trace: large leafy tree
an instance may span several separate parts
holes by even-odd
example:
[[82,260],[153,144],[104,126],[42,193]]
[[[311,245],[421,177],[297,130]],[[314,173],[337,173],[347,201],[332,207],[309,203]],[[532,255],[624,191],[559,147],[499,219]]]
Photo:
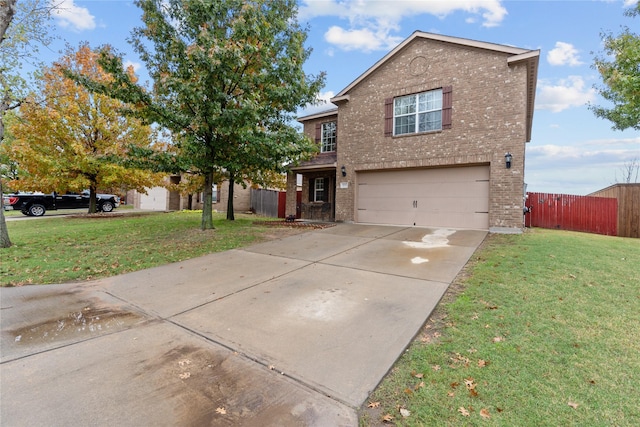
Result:
[[117,77],[113,85],[106,87],[84,81],[89,87],[126,101],[136,103],[142,110],[146,119],[171,130],[188,170],[203,177],[204,204],[201,229],[213,229],[211,198],[215,174],[225,173],[232,180],[244,179],[261,171],[282,169],[284,164],[309,156],[315,149],[312,142],[289,126],[298,107],[315,101],[324,81],[324,75],[312,76],[304,74],[303,65],[311,51],[304,47],[307,31],[296,22],[297,6],[295,0],[137,0],[136,4],[142,9],[144,26],[133,31],[130,42],[145,63],[153,82],[153,93],[148,95],[122,72],[121,57],[104,52],[102,65]]
[[[96,194],[98,189],[110,189],[124,186],[141,190],[159,183],[163,176],[146,170],[126,167],[121,163],[131,145],[146,148],[153,146],[152,130],[138,119],[124,114],[128,107],[123,103],[108,96],[94,93],[65,76],[65,69],[96,81],[107,82],[112,78],[97,64],[98,54],[84,43],[75,51],[69,49],[59,62],[44,70],[39,94],[44,96],[44,102],[38,102],[33,95],[22,103],[16,120],[11,122],[8,129],[12,136],[9,154],[19,165],[21,172],[19,184],[21,189],[60,192],[90,190],[90,212],[96,212]],[[131,80],[136,81],[131,68],[129,74]]]
[[[604,55],[595,58],[593,66],[601,75],[604,86],[597,88],[602,97],[614,104],[611,108],[600,106],[589,106],[597,116],[612,121],[614,129],[621,130],[631,128],[640,131],[640,35],[632,32],[628,27],[623,27],[623,31],[615,37],[612,33],[603,33],[602,37],[604,45]],[[630,17],[640,16],[640,2],[632,8],[627,10],[624,14]]]
[[[48,0],[16,0],[0,0],[0,146],[4,141],[4,122],[6,114],[19,107],[27,92],[30,80],[30,74],[23,71],[24,64],[36,65],[39,63],[38,56],[38,47],[50,45],[51,40],[50,31],[51,10],[56,7],[56,3]],[[5,176],[4,172],[7,168],[12,169],[10,165],[5,165],[5,159],[2,159],[3,165],[0,177],[0,248],[10,247],[11,245],[1,204]]]

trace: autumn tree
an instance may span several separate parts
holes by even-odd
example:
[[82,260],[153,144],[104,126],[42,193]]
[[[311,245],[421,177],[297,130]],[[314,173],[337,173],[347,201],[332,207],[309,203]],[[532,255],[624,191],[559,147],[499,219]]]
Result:
[[144,26],[133,31],[130,41],[144,63],[153,81],[153,94],[147,95],[122,72],[121,58],[104,51],[102,65],[117,78],[110,87],[101,87],[85,82],[94,90],[105,91],[118,98],[142,106],[145,118],[171,130],[190,171],[203,177],[204,206],[201,223],[201,229],[212,229],[212,187],[215,173],[226,173],[232,180],[245,179],[249,171],[282,169],[284,164],[309,156],[315,149],[313,143],[289,125],[298,107],[315,101],[325,77],[304,74],[303,65],[311,51],[303,46],[308,32],[296,22],[297,9],[296,0],[136,0],[136,4],[142,9]]
[[[589,106],[596,116],[607,119],[613,123],[613,128],[619,130],[631,128],[640,131],[640,35],[632,32],[626,25],[620,34],[615,36],[611,33],[605,33],[601,34],[604,46],[604,55],[595,58],[593,66],[601,75],[604,86],[598,88],[600,95],[605,99],[613,104],[611,108],[599,106]],[[640,2],[625,12],[625,16],[634,17],[640,16]]]
[[[14,136],[9,149],[11,158],[18,163],[21,171],[20,189],[58,192],[90,190],[90,213],[96,212],[96,194],[98,189],[106,189],[123,186],[140,190],[159,184],[163,176],[146,170],[126,167],[122,161],[131,145],[146,147],[152,146],[152,130],[137,119],[124,114],[128,108],[124,103],[104,95],[93,93],[64,75],[66,69],[97,81],[108,82],[110,78],[97,63],[98,54],[92,51],[87,44],[82,44],[77,51],[69,49],[59,62],[44,70],[41,82],[40,93],[45,98],[41,103],[32,95],[21,105],[17,119],[8,130]],[[128,69],[130,80],[135,81],[133,70]]]
[[[19,4],[17,0],[0,0],[0,147],[4,142],[4,121],[7,113],[17,108],[26,95],[30,80],[30,74],[24,72],[23,65],[30,64],[35,66],[39,63],[38,56],[38,47],[50,45],[52,38],[49,34],[51,15],[51,10],[57,7],[57,3],[46,0],[21,0]],[[11,243],[8,232],[2,207],[3,182],[6,177],[3,173],[0,177],[0,248],[10,247]],[[13,166],[6,164],[3,159],[2,171]]]

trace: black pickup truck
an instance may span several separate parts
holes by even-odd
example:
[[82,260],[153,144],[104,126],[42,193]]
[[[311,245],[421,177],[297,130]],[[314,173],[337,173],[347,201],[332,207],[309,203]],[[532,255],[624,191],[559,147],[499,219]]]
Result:
[[[24,215],[33,216],[42,216],[47,210],[70,209],[88,208],[90,200],[89,191],[84,191],[81,193],[70,193],[62,195],[55,193],[50,194],[34,193],[24,193],[6,194],[3,198],[4,210],[20,210]],[[97,194],[96,209],[103,212],[110,212],[120,205],[120,197],[108,194]]]

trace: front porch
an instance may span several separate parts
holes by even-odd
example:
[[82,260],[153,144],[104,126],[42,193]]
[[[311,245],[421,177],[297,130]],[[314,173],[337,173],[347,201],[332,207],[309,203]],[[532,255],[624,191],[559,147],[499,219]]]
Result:
[[[287,215],[295,214],[305,220],[309,220],[327,222],[335,222],[336,169],[335,165],[329,166],[306,168],[302,167],[293,169],[288,173],[287,182]],[[299,206],[296,206],[295,194],[299,179],[297,175],[301,175],[301,201]]]

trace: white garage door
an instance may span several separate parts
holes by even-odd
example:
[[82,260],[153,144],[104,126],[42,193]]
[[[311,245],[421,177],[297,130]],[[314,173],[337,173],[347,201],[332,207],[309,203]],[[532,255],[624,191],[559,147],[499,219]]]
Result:
[[140,194],[140,209],[159,211],[163,211],[167,209],[167,202],[168,192],[166,188],[162,187],[155,187],[147,189],[148,194]]
[[417,169],[393,171],[358,172],[357,177],[357,222],[366,223],[426,226],[478,229],[489,229],[489,166],[466,167],[427,169]]

